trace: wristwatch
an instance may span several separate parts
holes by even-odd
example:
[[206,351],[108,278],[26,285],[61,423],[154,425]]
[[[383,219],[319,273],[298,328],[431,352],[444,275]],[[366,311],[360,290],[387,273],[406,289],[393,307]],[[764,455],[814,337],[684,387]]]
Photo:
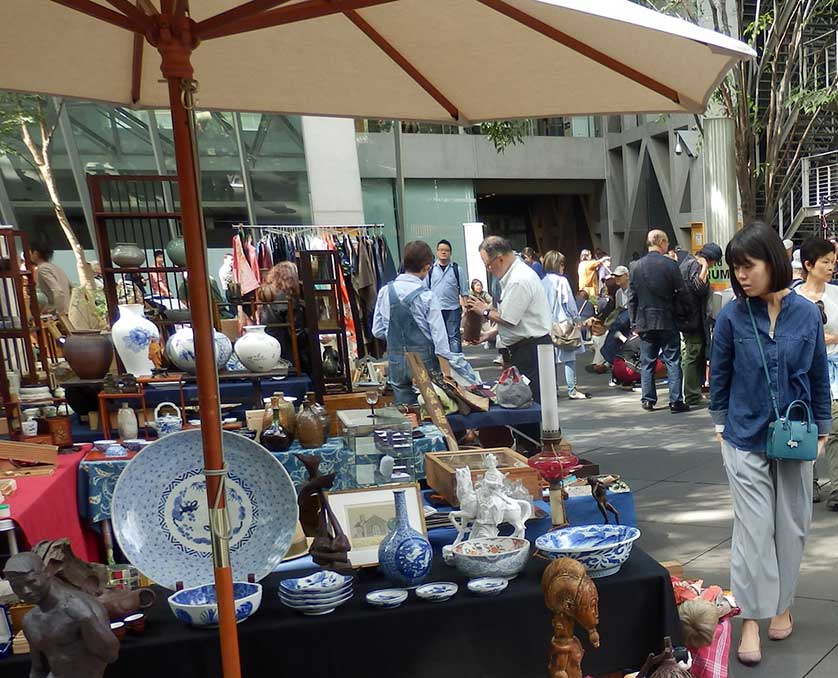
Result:
[[488,320],[491,309],[490,308],[486,308],[482,313],[483,317]]

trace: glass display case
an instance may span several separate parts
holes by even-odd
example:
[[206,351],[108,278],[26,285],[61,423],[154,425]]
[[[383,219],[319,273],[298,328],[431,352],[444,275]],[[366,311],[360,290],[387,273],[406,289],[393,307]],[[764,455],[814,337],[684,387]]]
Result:
[[[414,448],[412,426],[405,416],[394,407],[375,408],[375,415],[371,415],[371,410],[344,410],[337,413],[340,426],[340,433],[352,454],[353,474],[354,483],[358,488],[390,482],[409,482],[417,479],[417,461]],[[382,459],[388,455],[394,458],[394,469],[392,477],[386,478],[381,475],[380,468]]]

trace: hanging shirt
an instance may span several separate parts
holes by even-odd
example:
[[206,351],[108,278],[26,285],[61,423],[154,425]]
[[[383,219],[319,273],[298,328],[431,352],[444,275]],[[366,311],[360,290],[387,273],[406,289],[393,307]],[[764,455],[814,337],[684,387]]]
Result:
[[[435,262],[428,275],[429,281],[429,287],[436,297],[442,310],[455,310],[460,308],[460,294],[466,294],[467,292],[462,286],[462,279],[458,284],[457,275],[453,261],[443,268],[438,261]],[[459,270],[461,279],[463,273]]]

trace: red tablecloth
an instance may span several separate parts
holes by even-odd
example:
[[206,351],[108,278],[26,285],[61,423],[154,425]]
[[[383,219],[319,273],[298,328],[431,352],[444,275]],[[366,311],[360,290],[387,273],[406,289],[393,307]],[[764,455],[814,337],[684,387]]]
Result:
[[21,547],[25,548],[47,539],[69,538],[73,551],[79,558],[92,562],[100,561],[98,542],[95,533],[82,525],[77,508],[77,485],[78,467],[85,453],[81,452],[75,454],[59,455],[57,468],[52,475],[45,476],[17,478],[17,492],[6,498],[6,503],[10,506],[12,518],[18,526],[24,538]]

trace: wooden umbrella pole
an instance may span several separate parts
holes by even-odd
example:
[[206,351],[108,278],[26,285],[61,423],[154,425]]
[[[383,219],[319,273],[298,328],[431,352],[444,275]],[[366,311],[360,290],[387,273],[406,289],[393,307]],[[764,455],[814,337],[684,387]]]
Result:
[[190,56],[193,45],[188,18],[178,26],[159,31],[157,46],[163,57],[162,71],[168,82],[184,239],[187,258],[189,304],[194,337],[199,405],[202,422],[201,430],[212,543],[213,563],[218,609],[223,678],[240,678],[241,672],[229,547],[230,526],[226,508],[224,485],[226,476],[223,454],[218,373],[216,367],[210,284],[207,263],[205,234],[200,204],[196,147],[191,107],[194,88]]

